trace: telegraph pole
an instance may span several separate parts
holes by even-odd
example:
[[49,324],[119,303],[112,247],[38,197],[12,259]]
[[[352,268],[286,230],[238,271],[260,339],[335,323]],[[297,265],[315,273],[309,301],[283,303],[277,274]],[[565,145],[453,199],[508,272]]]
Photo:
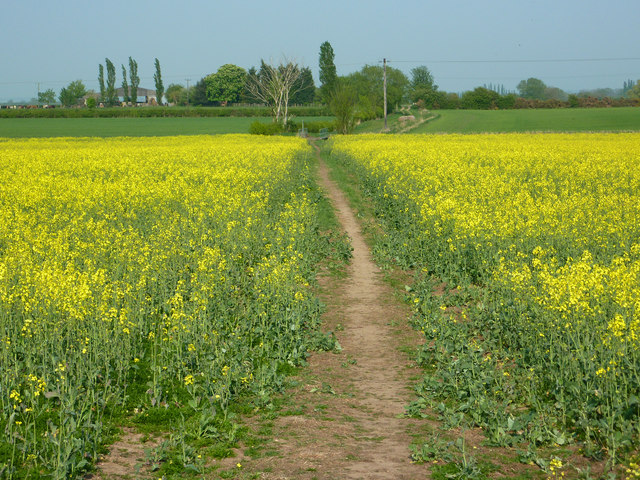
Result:
[[383,86],[384,108],[384,132],[388,131],[387,120],[387,87],[386,70],[386,66],[387,62],[386,58],[383,58]]
[[186,105],[189,106],[189,86],[190,78],[188,78],[186,79],[187,91],[187,98]]

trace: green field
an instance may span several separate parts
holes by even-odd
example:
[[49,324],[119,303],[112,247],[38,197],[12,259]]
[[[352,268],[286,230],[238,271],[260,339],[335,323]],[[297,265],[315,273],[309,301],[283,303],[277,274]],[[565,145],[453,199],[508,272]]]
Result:
[[640,130],[640,109],[633,107],[616,108],[570,109],[503,110],[496,111],[474,110],[446,110],[434,111],[439,117],[424,124],[409,133],[473,133],[496,132],[537,132],[632,131]]
[[[355,133],[379,133],[383,131],[384,125],[384,119],[376,119],[364,122],[356,126]],[[394,113],[388,115],[387,122],[389,128],[399,125],[397,121],[401,114]]]
[[[272,119],[265,117],[184,117],[162,118],[32,118],[0,119],[0,137],[102,137],[125,136],[153,136],[248,133],[250,124],[256,120],[267,123]],[[331,120],[331,117],[295,117],[294,121],[299,124],[302,120],[309,121],[320,121]]]
[[[407,133],[553,132],[594,131],[640,131],[640,109],[631,107],[624,108],[572,109],[503,110],[496,111],[474,110],[441,110],[432,112],[439,116]],[[152,136],[242,133],[248,133],[250,124],[257,120],[267,123],[271,120],[266,117],[174,117],[170,118],[154,117],[150,118],[32,118],[0,119],[0,137],[46,137],[67,136],[71,137]],[[361,123],[356,129],[356,133],[377,133],[383,129],[383,119]],[[294,121],[328,121],[333,117],[295,117]],[[389,126],[392,130],[398,127],[398,114],[391,114],[388,119]]]

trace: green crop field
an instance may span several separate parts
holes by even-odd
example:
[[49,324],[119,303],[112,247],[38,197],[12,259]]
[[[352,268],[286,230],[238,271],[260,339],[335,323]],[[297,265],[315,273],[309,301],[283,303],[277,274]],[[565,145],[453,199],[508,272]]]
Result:
[[559,109],[511,110],[486,111],[482,110],[448,110],[434,111],[439,117],[424,124],[409,133],[472,133],[495,132],[557,132],[612,131],[635,131],[640,130],[640,109],[633,107],[621,108]]
[[[640,109],[632,107],[627,108],[507,110],[492,111],[476,110],[441,110],[432,112],[439,117],[409,131],[409,133],[441,133],[528,132],[539,131],[554,132],[591,131],[640,131]],[[0,137],[83,137],[194,135],[206,134],[247,133],[251,123],[257,120],[267,123],[271,120],[266,117],[154,117],[150,118],[12,118],[0,119]],[[356,133],[377,133],[383,129],[383,119],[361,123],[356,129]],[[296,117],[293,121],[328,121],[333,117]],[[388,119],[390,128],[397,127],[398,114],[391,114]]]
[[[186,117],[163,118],[32,118],[0,119],[0,137],[102,137],[125,136],[153,136],[248,133],[250,124],[255,121],[270,122],[270,118],[260,117]],[[331,120],[331,117],[297,117],[293,120],[299,124],[302,120],[309,121],[318,121]]]

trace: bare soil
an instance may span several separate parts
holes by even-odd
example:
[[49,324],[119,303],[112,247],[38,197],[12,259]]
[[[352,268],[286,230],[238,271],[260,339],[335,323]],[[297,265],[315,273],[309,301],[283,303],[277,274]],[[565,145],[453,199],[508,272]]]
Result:
[[90,475],[84,478],[96,480],[117,480],[135,478],[139,479],[144,478],[149,478],[150,472],[150,467],[148,459],[148,451],[158,445],[158,439],[148,440],[145,435],[136,432],[132,429],[128,428],[124,428],[120,439],[111,445],[109,454],[102,459],[96,466],[98,472],[94,475]]

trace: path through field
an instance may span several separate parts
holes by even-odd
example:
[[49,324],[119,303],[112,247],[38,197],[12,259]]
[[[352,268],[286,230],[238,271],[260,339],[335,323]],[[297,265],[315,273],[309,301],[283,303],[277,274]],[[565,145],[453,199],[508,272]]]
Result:
[[402,417],[405,405],[412,399],[409,377],[413,371],[409,356],[398,349],[411,342],[412,331],[406,324],[407,310],[383,281],[382,274],[373,261],[360,229],[360,225],[344,194],[330,178],[326,165],[320,160],[319,174],[323,188],[335,207],[338,218],[352,242],[353,254],[347,277],[326,288],[328,294],[322,299],[327,305],[323,328],[334,331],[342,347],[341,353],[316,353],[311,356],[309,366],[301,376],[301,386],[292,396],[291,414],[276,418],[273,425],[274,443],[272,457],[250,461],[250,469],[265,472],[259,477],[265,479],[408,479],[428,478],[426,466],[411,463],[409,446],[412,433],[421,429],[419,421]]
[[[330,178],[328,169],[315,148],[319,161],[319,178],[323,189],[333,205],[344,230],[351,239],[353,254],[345,279],[327,275],[322,278],[322,300],[327,306],[323,319],[323,330],[334,332],[342,348],[339,352],[315,352],[309,358],[309,365],[301,370],[296,379],[298,384],[287,392],[284,406],[272,419],[267,415],[252,426],[253,432],[267,441],[257,452],[241,446],[232,458],[211,461],[209,465],[226,478],[276,480],[355,480],[378,479],[413,480],[429,478],[428,466],[411,463],[409,446],[414,434],[423,439],[432,426],[425,421],[403,417],[405,407],[413,398],[411,376],[421,373],[411,362],[411,355],[400,350],[417,346],[419,335],[407,325],[408,307],[394,295],[392,288],[383,280],[383,274],[373,261],[361,231],[361,227],[345,195]],[[127,431],[99,467],[96,479],[152,478],[139,436]]]

